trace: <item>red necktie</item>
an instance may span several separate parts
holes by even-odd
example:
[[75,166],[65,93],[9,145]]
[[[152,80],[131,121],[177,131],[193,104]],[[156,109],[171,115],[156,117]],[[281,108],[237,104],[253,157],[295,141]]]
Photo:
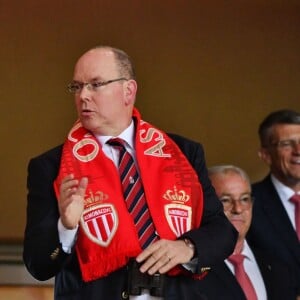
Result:
[[228,260],[233,264],[235,272],[235,276],[240,285],[243,290],[245,295],[246,295],[247,300],[257,300],[257,296],[253,286],[250,279],[245,271],[243,264],[243,259],[244,261],[245,256],[240,254],[234,254],[229,257]]
[[141,180],[133,159],[129,152],[125,148],[123,139],[115,138],[114,139],[110,139],[107,143],[119,150],[119,170],[120,178],[122,183],[123,191],[124,198],[126,202],[127,208],[129,212],[133,218],[138,234],[140,243],[142,248],[144,249],[154,241],[158,238],[155,233],[155,229],[148,207],[147,203],[145,198],[144,191]]
[[299,241],[300,241],[300,195],[296,194],[289,199],[295,206],[295,222],[296,230]]

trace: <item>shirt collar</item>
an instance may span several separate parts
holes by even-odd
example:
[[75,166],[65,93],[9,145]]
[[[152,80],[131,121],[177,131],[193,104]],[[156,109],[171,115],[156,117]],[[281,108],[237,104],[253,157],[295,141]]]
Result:
[[[246,259],[252,262],[255,261],[255,258],[253,253],[246,240],[244,239],[243,247],[242,250],[240,254],[243,255],[244,255],[245,259]],[[228,259],[227,259],[224,261],[228,264],[229,263]],[[231,266],[231,263],[230,264]]]
[[116,136],[107,136],[97,135],[96,137],[103,147],[109,139],[118,137],[119,138],[125,141],[127,145],[128,146],[133,149],[134,147],[134,141],[135,131],[134,124],[133,119],[130,124],[120,135]]
[[255,261],[255,258],[252,251],[251,250],[246,240],[244,240],[244,243],[243,248],[241,252],[241,255],[242,253],[245,257],[245,258],[250,260],[251,261]]
[[271,180],[279,196],[282,201],[288,201],[295,193],[292,189],[285,185],[281,182],[273,175],[271,173]]

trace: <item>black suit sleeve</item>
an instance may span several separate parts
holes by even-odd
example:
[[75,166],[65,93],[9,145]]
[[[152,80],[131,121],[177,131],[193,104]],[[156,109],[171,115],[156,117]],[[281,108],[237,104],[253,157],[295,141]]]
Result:
[[196,245],[198,261],[198,269],[220,263],[233,252],[237,237],[237,233],[235,229],[227,219],[223,211],[223,206],[217,197],[214,189],[208,177],[207,169],[205,161],[205,157],[203,147],[198,143],[188,140],[177,135],[170,134],[170,136],[177,144],[186,156],[198,175],[203,190],[204,206],[202,221],[201,220],[200,228],[192,230],[184,234],[183,236],[191,239]]
[[27,203],[27,222],[25,232],[23,255],[24,262],[29,272],[36,278],[40,280],[46,280],[56,275],[69,255],[65,254],[62,250],[59,240],[57,225],[59,217],[57,202],[54,192],[53,183],[58,171],[60,156],[60,147],[56,149],[30,161],[28,167],[28,171],[27,186],[28,190]]

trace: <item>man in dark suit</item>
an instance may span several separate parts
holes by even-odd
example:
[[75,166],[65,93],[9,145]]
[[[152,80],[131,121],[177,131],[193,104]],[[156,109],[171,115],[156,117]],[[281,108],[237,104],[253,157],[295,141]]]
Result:
[[28,169],[28,204],[23,256],[26,267],[36,279],[45,280],[55,276],[55,299],[108,299],[112,300],[125,299],[196,299],[191,287],[197,278],[203,277],[214,263],[221,261],[233,251],[237,232],[224,215],[223,210],[208,179],[203,150],[200,144],[176,135],[168,135],[143,120],[134,106],[137,88],[134,71],[128,55],[121,50],[105,46],[90,49],[80,57],[75,66],[73,80],[68,87],[75,96],[75,102],[79,118],[69,133],[64,145],[53,149],[31,160]]
[[[222,263],[214,265],[205,278],[196,284],[199,294],[205,295],[207,300],[215,300],[219,299],[226,300],[243,300],[241,299],[253,300],[257,299],[262,300],[266,299],[271,300],[280,299],[292,300],[296,300],[296,291],[294,274],[284,263],[268,254],[249,246],[245,238],[247,232],[251,223],[252,213],[252,206],[251,187],[249,179],[246,173],[240,168],[230,165],[215,166],[208,169],[209,176],[218,196],[224,207],[224,212],[229,220],[239,232],[238,240],[232,255]],[[234,257],[243,257],[242,263],[247,281],[242,278],[235,266],[234,261]]]
[[263,120],[259,127],[259,134],[261,146],[259,153],[260,157],[270,167],[270,174],[260,182],[254,183],[252,189],[255,200],[253,210],[253,219],[247,238],[250,244],[274,255],[283,260],[292,267],[294,267],[298,275],[298,292],[300,296],[300,228],[297,228],[300,216],[296,217],[297,211],[297,205],[291,201],[291,197],[300,193],[300,113],[292,110],[280,110],[271,113]]

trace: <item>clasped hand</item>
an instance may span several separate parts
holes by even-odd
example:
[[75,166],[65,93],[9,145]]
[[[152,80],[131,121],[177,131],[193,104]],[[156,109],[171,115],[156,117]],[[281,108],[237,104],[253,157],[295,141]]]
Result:
[[183,240],[174,240],[176,241],[161,239],[152,244],[148,247],[141,253],[136,258],[137,262],[142,263],[140,270],[142,273],[147,272],[151,275],[158,272],[162,274],[167,272],[177,265],[187,263],[191,260],[194,255],[194,250],[188,247]]

